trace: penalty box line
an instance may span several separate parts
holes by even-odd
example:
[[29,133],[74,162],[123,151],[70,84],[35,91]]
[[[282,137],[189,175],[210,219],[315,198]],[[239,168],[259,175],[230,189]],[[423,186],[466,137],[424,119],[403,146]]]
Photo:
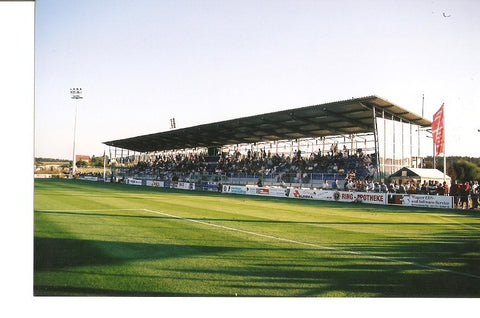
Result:
[[392,258],[365,253],[336,248],[313,243],[304,242],[270,235],[226,226],[202,221],[179,216],[159,211],[147,209],[140,209],[146,212],[152,213],[181,220],[221,229],[255,236],[274,240],[299,245],[311,247],[318,249],[333,251],[367,258],[380,260],[395,263],[407,265],[425,269],[433,270],[453,274],[465,276],[480,279],[480,276],[469,273],[435,267],[414,262],[400,260]]

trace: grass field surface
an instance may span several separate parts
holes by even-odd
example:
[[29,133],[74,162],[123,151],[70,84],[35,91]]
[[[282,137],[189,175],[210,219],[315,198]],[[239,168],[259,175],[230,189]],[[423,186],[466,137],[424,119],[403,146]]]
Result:
[[474,212],[381,206],[232,195],[207,192],[196,192],[66,180],[35,180],[34,207],[34,295],[179,296],[228,296],[354,297],[480,297],[480,217]]

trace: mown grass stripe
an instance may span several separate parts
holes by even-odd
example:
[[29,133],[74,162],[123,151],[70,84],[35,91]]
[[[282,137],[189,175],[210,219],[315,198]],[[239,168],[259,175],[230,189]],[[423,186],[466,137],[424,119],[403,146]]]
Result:
[[311,243],[294,240],[266,234],[249,231],[213,223],[196,220],[175,215],[168,213],[146,209],[142,209],[143,211],[165,216],[208,226],[241,233],[264,238],[300,245],[343,253],[367,258],[380,260],[422,268],[437,271],[459,275],[480,279],[480,276],[472,274],[446,269],[431,266],[414,262],[404,261],[392,258],[353,251]]

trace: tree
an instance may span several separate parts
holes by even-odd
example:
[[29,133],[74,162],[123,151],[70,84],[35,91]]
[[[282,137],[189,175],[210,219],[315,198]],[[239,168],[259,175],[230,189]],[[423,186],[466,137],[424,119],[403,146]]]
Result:
[[450,166],[448,170],[449,175],[453,179],[459,180],[463,182],[474,180],[480,180],[480,167],[479,167],[473,163],[469,162],[465,160],[458,160],[460,161],[453,162]]
[[[103,156],[96,156],[98,157],[92,156],[91,165],[91,166],[98,167],[103,167]],[[107,161],[108,163],[108,159],[107,157],[105,158]]]
[[87,166],[87,162],[86,162],[82,160],[77,162],[76,161],[76,165],[78,168]]

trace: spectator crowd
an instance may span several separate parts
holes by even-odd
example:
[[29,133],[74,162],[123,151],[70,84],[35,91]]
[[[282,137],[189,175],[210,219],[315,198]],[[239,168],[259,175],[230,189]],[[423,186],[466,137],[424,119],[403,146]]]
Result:
[[364,192],[374,192],[408,194],[448,195],[453,196],[457,206],[461,208],[479,208],[480,187],[477,180],[463,183],[452,181],[450,187],[446,182],[409,180],[405,182],[393,180],[389,182],[376,182],[374,176],[377,164],[375,154],[365,154],[360,151],[353,154],[343,151],[333,151],[322,155],[320,151],[304,157],[299,149],[291,156],[263,150],[256,151],[248,150],[245,154],[236,150],[228,153],[224,152],[217,157],[208,157],[204,152],[192,153],[181,153],[159,154],[147,156],[142,160],[122,168],[127,170],[129,175],[144,174],[160,179],[166,179],[177,181],[180,174],[186,180],[192,180],[195,174],[223,175],[227,177],[247,176],[252,177],[276,177],[283,184],[294,181],[289,179],[295,176],[297,181],[310,174],[333,174],[342,181],[335,180],[330,184],[325,179],[322,188],[327,189]]
[[300,150],[296,151],[293,156],[268,152],[264,150],[254,151],[248,150],[244,155],[237,150],[230,153],[222,153],[217,157],[207,157],[205,153],[184,153],[151,155],[133,165],[126,165],[129,174],[144,174],[162,177],[175,175],[192,176],[198,173],[224,175],[228,177],[245,176],[263,176],[267,177],[278,176],[283,179],[288,179],[291,174],[301,176],[314,173],[330,173],[348,176],[358,179],[372,179],[376,170],[376,156],[359,152],[352,155],[341,152],[330,152],[324,155],[313,153],[308,156],[303,156]]

